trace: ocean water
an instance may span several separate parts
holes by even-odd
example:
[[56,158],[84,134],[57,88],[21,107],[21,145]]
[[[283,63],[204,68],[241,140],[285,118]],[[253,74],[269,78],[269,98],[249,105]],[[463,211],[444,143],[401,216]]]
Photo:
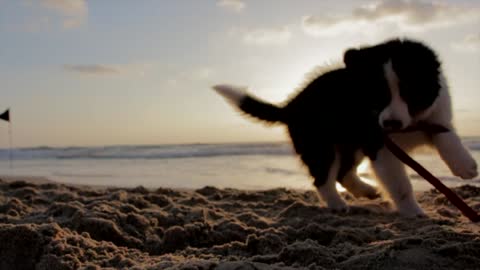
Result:
[[[14,149],[12,153],[13,161],[10,165],[8,149],[0,149],[0,175],[44,177],[55,181],[73,184],[128,187],[143,186],[149,188],[163,187],[182,188],[198,188],[208,185],[222,188],[259,189],[277,188],[312,189],[312,180],[288,143],[254,143],[252,144],[204,144],[170,145],[115,146],[97,147],[75,147],[59,148],[43,147]],[[413,157],[450,187],[468,183],[480,186],[480,179],[464,180],[454,177],[435,152],[415,154]],[[465,138],[464,143],[470,150],[476,160],[480,165],[480,138]],[[409,169],[409,173],[415,190],[423,190],[431,188],[430,184]],[[367,160],[358,168],[362,178],[368,181],[373,179]]]

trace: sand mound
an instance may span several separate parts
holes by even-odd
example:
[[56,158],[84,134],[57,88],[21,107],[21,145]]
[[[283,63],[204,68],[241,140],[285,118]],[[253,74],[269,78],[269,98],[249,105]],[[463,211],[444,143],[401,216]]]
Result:
[[[0,269],[100,269],[104,268],[153,269],[420,269],[473,269],[480,264],[480,226],[469,222],[438,192],[432,191],[419,194],[418,199],[431,218],[406,219],[390,212],[387,204],[380,201],[356,200],[345,194],[352,207],[349,213],[336,213],[322,207],[315,193],[278,189],[263,191],[245,191],[207,187],[193,191],[165,189],[150,190],[140,187],[133,189],[98,189],[49,183],[37,185],[21,181],[11,182],[0,181]],[[479,212],[480,209],[480,187],[464,186],[456,189],[457,193]]]

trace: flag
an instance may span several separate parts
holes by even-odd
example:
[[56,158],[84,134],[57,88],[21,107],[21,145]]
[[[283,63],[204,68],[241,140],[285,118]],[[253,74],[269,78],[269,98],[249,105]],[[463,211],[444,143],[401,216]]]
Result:
[[10,122],[10,116],[9,109],[7,109],[4,113],[0,114],[0,119]]

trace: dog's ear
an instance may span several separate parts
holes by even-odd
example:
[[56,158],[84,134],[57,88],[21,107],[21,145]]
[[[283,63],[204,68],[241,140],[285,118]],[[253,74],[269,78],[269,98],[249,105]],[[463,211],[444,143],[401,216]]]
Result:
[[359,65],[360,59],[360,51],[357,49],[348,49],[344,54],[343,61],[347,68],[352,68]]

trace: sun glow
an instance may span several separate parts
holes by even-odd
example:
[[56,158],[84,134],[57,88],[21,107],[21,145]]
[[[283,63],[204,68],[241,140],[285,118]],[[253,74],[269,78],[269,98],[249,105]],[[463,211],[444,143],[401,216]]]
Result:
[[[366,159],[365,159],[358,165],[357,169],[357,173],[362,181],[370,185],[374,186],[378,186],[378,183],[373,179],[372,178],[372,173],[370,169],[370,162]],[[336,187],[339,192],[346,192],[347,190],[337,182]]]
[[357,168],[357,173],[362,181],[366,182],[368,184],[375,186],[379,185],[378,184],[374,179],[372,179],[373,174],[371,171],[371,165],[369,161],[370,160],[364,159],[359,165]]

